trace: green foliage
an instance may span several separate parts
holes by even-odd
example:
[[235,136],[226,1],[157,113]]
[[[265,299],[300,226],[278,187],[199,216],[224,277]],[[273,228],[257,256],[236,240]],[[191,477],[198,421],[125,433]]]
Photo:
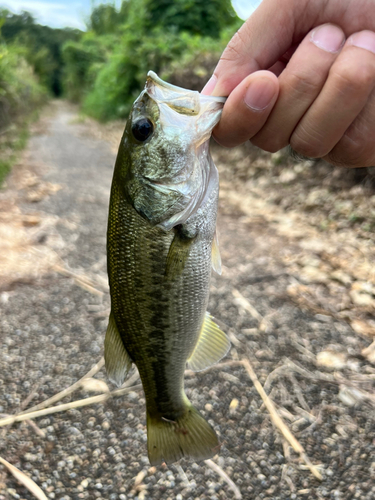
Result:
[[129,0],[123,2],[121,10],[116,13],[112,5],[103,5],[94,9],[90,22],[91,31],[83,35],[80,41],[75,44],[69,43],[64,46],[63,53],[66,68],[65,85],[69,97],[77,101],[82,100],[84,112],[100,120],[106,120],[126,117],[135,98],[143,87],[147,72],[151,69],[176,83],[193,88],[200,89],[208,78],[222,51],[240,22],[234,13],[229,0],[209,0],[203,1],[183,0],[172,1],[162,0]]
[[2,155],[0,159],[0,187],[8,174],[17,158],[17,152],[23,149],[26,145],[29,134],[28,129],[29,123],[34,117],[33,113],[21,122],[13,124],[12,129],[7,132],[2,134],[0,141],[0,150],[2,151]]
[[8,159],[4,160],[0,158],[0,188],[5,178],[11,169],[12,165],[12,163],[10,159]]
[[0,149],[1,153],[0,166],[0,186],[15,159],[15,151],[22,149],[25,145],[27,139],[28,129],[28,123],[34,112],[46,98],[46,91],[39,84],[32,68],[25,59],[21,50],[17,47],[6,47],[0,44]]
[[18,48],[10,48],[0,45],[0,130],[6,127],[10,122],[18,117],[31,111],[39,105],[45,97],[45,92],[38,82],[32,68],[27,62]]
[[79,30],[67,28],[65,29],[53,29],[47,26],[42,26],[36,23],[32,15],[26,11],[19,14],[14,14],[5,9],[0,9],[0,17],[3,21],[1,29],[1,39],[9,45],[16,46],[22,48],[24,58],[33,67],[36,74],[39,78],[40,83],[46,87],[50,92],[58,96],[62,94],[62,68],[63,64],[61,52],[62,45],[69,40],[78,40],[81,33]]
[[93,88],[84,101],[82,110],[100,120],[107,120],[113,118],[122,118],[127,116],[132,103],[143,86],[147,72],[151,68],[158,72],[169,63],[181,55],[186,46],[186,40],[176,35],[167,35],[158,29],[153,31],[152,37],[145,37],[144,41],[140,44],[137,37],[130,31],[125,34],[122,43],[109,59],[108,64],[104,65],[98,74]]
[[84,33],[71,29],[60,30],[38,25],[30,13],[13,14],[0,8],[0,16],[3,20],[0,38],[32,66],[42,85],[58,96],[63,92],[70,100],[82,104],[83,110],[97,119],[106,120],[125,117],[128,113],[131,105],[143,86],[147,72],[151,69],[175,83],[199,90],[208,78],[225,45],[240,23],[231,6],[231,0],[124,0],[119,10],[114,3],[104,3],[93,7],[88,23],[88,31]]
[[184,31],[191,33],[198,34],[205,37],[220,38],[221,31],[230,24],[234,24],[238,19],[232,7],[230,0],[146,0],[146,25],[150,28],[156,26],[160,26],[169,31],[179,32]]
[[[116,27],[124,21],[125,10],[118,12],[115,6],[111,4],[101,4],[94,8],[90,16],[90,20],[87,27],[97,35],[102,35],[112,33],[115,27]],[[126,5],[126,2],[123,3]]]
[[114,37],[109,35],[98,38],[91,32],[83,35],[81,41],[69,41],[64,44],[62,51],[62,57],[64,65],[64,88],[66,96],[74,102],[79,102],[84,98],[86,90],[93,86],[97,74],[99,70],[108,58],[109,54],[114,43]]

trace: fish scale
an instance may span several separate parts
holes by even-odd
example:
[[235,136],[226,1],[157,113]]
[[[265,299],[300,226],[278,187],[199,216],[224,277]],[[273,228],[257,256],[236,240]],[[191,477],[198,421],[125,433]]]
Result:
[[[195,346],[206,309],[211,265],[210,256],[211,248],[198,241],[194,245],[183,273],[172,284],[164,279],[165,265],[173,234],[164,232],[158,228],[151,228],[130,205],[115,202],[119,192],[112,193],[112,202],[115,207],[119,206],[120,217],[113,220],[118,221],[125,220],[120,231],[133,236],[123,240],[117,239],[118,227],[109,225],[108,233],[109,262],[112,262],[112,253],[117,255],[117,265],[110,269],[111,293],[112,307],[120,333],[126,332],[127,351],[132,359],[140,359],[139,368],[145,392],[154,395],[152,399],[158,401],[168,400],[168,414],[175,412],[179,413],[183,404],[180,388],[182,383],[172,385],[168,394],[160,395],[161,388],[165,392],[164,384],[155,384],[161,375],[159,367],[156,372],[150,368],[148,360],[154,350],[158,352],[159,363],[164,369],[168,369],[173,380],[178,379],[183,380],[184,365],[181,361]],[[165,351],[168,355],[168,368],[162,363]],[[148,258],[136,258],[146,253]],[[152,407],[150,400],[147,404],[151,411]]]
[[[200,97],[202,110],[197,107],[197,93],[170,86],[153,74],[147,81],[145,89],[135,103],[121,141],[112,183],[107,236],[108,269],[111,300],[111,314],[105,342],[106,369],[111,379],[121,385],[133,362],[137,365],[145,392],[148,434],[148,452],[151,463],[172,462],[184,456],[197,460],[210,457],[218,450],[219,444],[215,432],[188,400],[184,391],[184,373],[187,361],[193,369],[203,369],[221,358],[229,349],[229,341],[206,312],[208,300],[218,196],[218,173],[209,155],[207,142],[212,128],[218,120],[223,102],[220,98]],[[176,93],[184,94],[184,107],[180,109],[175,98]],[[189,99],[193,100],[194,114],[188,111]],[[179,123],[179,114],[184,117]],[[181,131],[175,124],[180,123]],[[160,90],[164,93],[160,100]]]

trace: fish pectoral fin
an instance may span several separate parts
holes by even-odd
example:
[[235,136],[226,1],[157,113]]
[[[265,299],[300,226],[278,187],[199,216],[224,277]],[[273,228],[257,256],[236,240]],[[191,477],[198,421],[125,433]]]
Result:
[[122,385],[132,365],[132,361],[125,347],[124,346],[112,312],[111,311],[109,318],[109,322],[106,333],[104,347],[104,355],[107,374],[110,380],[118,386]]
[[218,238],[217,234],[217,230],[216,229],[212,245],[212,253],[211,251],[212,259],[212,267],[215,272],[220,275],[221,275],[222,271],[221,264],[221,258],[220,254]]
[[194,371],[201,371],[213,365],[225,356],[228,352],[230,348],[230,342],[225,334],[213,320],[211,316],[206,312],[205,320],[204,321],[197,344],[191,356],[188,360],[188,368]]
[[186,263],[189,253],[191,244],[195,238],[190,238],[184,237],[177,231],[170,246],[167,258],[165,274],[166,279],[172,280],[178,276],[182,273]]

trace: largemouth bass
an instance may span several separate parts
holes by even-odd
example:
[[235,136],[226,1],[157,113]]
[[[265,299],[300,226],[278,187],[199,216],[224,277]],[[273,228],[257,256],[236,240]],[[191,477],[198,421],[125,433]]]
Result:
[[209,290],[211,267],[220,273],[220,258],[215,233],[219,185],[218,173],[209,153],[209,139],[213,128],[218,122],[225,99],[203,95],[171,85],[163,81],[154,72],[149,72],[145,88],[133,105],[120,145],[112,181],[107,238],[108,269],[111,300],[111,312],[105,340],[105,360],[108,377],[118,385],[122,384],[133,362],[138,368],[146,398],[148,440],[148,455],[152,465],[175,462],[183,456],[198,460],[212,457],[220,448],[215,432],[189,401],[184,391],[184,372],[186,365],[193,370],[202,370],[215,363],[228,353],[230,343],[225,335],[206,312]]

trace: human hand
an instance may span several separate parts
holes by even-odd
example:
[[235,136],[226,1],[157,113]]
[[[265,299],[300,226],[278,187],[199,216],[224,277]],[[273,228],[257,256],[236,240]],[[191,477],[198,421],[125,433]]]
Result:
[[229,96],[224,107],[222,117],[214,132],[215,139],[224,146],[233,147],[250,139],[252,143],[267,151],[274,152],[289,144],[296,152],[305,156],[323,158],[332,164],[353,167],[371,166],[375,163],[375,12],[373,0],[265,0],[235,35],[223,53],[212,77],[202,92],[208,94]]

